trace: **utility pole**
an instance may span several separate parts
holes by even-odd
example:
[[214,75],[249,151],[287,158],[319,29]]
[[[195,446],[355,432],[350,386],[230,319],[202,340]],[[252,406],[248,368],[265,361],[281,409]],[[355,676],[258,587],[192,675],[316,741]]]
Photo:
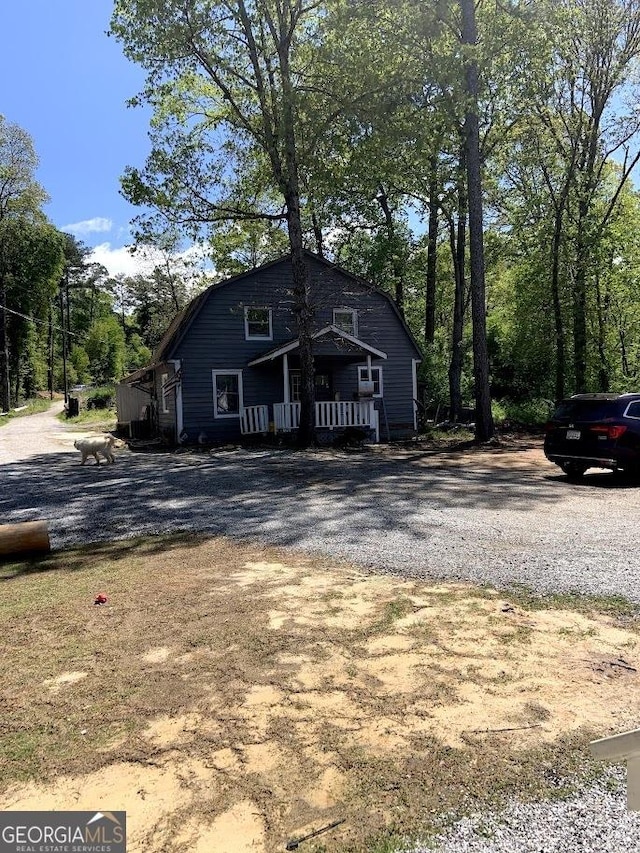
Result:
[[[59,298],[62,334],[63,379],[64,391],[64,398],[65,406],[68,406],[68,390],[67,367],[67,349],[68,345],[67,340],[68,324],[68,267],[65,271],[65,276],[61,281],[59,287]],[[65,294],[67,301],[67,310],[65,310]]]
[[48,378],[48,387],[50,398],[53,401],[54,385],[54,364],[55,360],[54,345],[54,333],[53,310],[53,301],[49,300],[49,313],[48,344],[49,355]]

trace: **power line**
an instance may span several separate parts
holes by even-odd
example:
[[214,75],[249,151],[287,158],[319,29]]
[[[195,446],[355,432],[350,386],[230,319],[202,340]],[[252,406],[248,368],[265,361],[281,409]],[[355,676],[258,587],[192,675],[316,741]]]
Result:
[[[0,308],[8,313],[12,314],[32,322],[41,324],[49,327],[49,321],[44,321],[8,308],[6,305],[0,305]],[[71,336],[79,337],[78,333],[73,333],[60,327],[53,325],[52,328],[65,333]]]

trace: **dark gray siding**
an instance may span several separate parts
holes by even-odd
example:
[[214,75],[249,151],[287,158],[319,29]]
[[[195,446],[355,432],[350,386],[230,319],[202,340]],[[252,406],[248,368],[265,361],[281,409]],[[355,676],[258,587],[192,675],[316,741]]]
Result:
[[[289,262],[283,261],[212,289],[205,303],[170,356],[182,360],[183,425],[190,441],[196,441],[203,433],[209,441],[236,440],[240,434],[239,418],[216,419],[214,415],[212,370],[242,370],[244,406],[283,402],[282,358],[254,367],[247,367],[250,361],[296,337],[295,319],[292,313],[291,272]],[[385,297],[322,263],[310,258],[317,329],[333,323],[333,308],[355,308],[358,313],[357,338],[389,355],[385,361],[374,359],[373,364],[383,368],[385,405],[390,425],[411,425],[413,421],[412,378],[412,358],[419,357],[398,316]],[[365,363],[366,357],[353,353],[339,353],[332,361],[334,391],[338,391],[342,400],[352,399],[357,389],[357,365]],[[273,340],[245,340],[244,306],[272,308]],[[318,349],[329,357],[336,352],[334,344],[319,342]],[[291,354],[291,367],[297,359]]]

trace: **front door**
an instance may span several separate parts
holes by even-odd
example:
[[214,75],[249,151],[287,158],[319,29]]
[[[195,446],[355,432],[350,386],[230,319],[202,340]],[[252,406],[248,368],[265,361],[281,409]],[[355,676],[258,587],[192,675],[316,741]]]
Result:
[[301,372],[298,370],[291,370],[289,373],[290,397],[291,402],[299,402],[301,398]]
[[[315,373],[315,396],[317,401],[330,401],[333,399],[332,386],[332,378],[330,372]],[[290,399],[293,403],[301,400],[301,371],[292,369],[289,373],[290,395]]]

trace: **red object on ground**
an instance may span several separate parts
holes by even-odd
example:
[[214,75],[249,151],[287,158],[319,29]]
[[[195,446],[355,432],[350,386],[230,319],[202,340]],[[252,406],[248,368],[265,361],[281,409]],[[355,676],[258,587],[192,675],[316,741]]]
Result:
[[94,605],[99,605],[107,603],[107,597],[104,593],[99,593],[96,597],[94,601]]

